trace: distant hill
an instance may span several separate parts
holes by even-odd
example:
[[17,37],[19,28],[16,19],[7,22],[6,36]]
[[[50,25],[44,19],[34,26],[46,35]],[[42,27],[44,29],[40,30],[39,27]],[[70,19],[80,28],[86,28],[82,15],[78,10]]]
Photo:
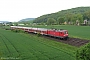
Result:
[[25,18],[27,19],[23,19],[17,22],[25,22],[34,20],[36,18]]
[[[69,21],[67,22],[72,21],[69,19],[73,19],[73,20],[78,18],[75,16],[79,15],[82,15],[84,17],[82,18],[83,20],[86,19],[90,20],[90,19],[89,15],[88,15],[90,11],[90,7],[78,7],[76,8],[75,8],[64,10],[59,11],[54,13],[43,15],[37,18],[32,22],[37,23],[46,23],[48,19],[48,18],[52,18],[56,20],[56,22],[59,17],[63,17],[64,19],[64,21]],[[70,18],[70,14],[71,16],[74,18]],[[87,14],[87,12],[88,12],[88,13]],[[85,16],[85,14],[86,14],[86,15]],[[68,17],[69,17],[69,18],[68,19]]]
[[8,23],[10,21],[0,21],[0,23]]

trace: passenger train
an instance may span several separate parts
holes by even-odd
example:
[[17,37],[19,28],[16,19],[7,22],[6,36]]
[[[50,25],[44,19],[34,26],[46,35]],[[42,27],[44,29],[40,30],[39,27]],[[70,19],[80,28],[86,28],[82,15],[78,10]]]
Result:
[[61,29],[59,30],[55,29],[51,29],[41,28],[27,27],[16,26],[12,26],[9,28],[14,29],[19,29],[29,33],[37,33],[35,34],[40,33],[42,35],[50,36],[62,39],[67,39],[68,37],[68,31],[66,30]]

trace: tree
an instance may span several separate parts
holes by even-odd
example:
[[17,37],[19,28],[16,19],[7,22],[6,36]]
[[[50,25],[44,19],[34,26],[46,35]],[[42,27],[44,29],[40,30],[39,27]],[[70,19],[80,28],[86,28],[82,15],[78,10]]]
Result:
[[47,23],[49,25],[51,25],[55,23],[56,22],[54,18],[48,18]]
[[18,26],[18,22],[14,22],[14,25],[17,26]]
[[64,23],[64,17],[58,17],[57,21],[59,25],[60,24]]
[[14,24],[12,22],[8,22],[5,24],[12,26]]
[[67,13],[65,16],[65,20],[66,20],[68,24],[71,24],[73,15],[72,13]]
[[84,13],[84,18],[90,20],[90,11],[88,11]]
[[83,23],[83,15],[81,14],[77,14],[77,21],[78,19],[80,23]]
[[90,60],[90,43],[86,45],[78,50],[77,49],[76,56],[76,60]]

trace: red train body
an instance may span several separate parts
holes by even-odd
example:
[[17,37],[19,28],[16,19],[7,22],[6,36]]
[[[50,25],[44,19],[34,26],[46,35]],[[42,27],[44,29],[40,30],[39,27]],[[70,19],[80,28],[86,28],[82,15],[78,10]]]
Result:
[[68,38],[68,31],[66,30],[59,30],[51,29],[39,28],[26,27],[15,26],[11,26],[11,29],[20,29],[25,31],[26,32],[39,33],[43,35],[54,36],[52,37],[64,38]]

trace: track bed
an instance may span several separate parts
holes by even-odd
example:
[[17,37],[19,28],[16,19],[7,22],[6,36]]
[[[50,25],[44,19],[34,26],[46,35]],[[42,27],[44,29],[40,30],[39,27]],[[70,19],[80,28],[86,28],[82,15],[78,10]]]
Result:
[[85,45],[85,44],[90,42],[90,40],[81,39],[77,38],[72,38],[70,37],[66,40],[60,39],[53,37],[43,36],[41,37],[47,38],[51,40],[53,40],[64,43],[74,46],[79,47],[83,45]]

